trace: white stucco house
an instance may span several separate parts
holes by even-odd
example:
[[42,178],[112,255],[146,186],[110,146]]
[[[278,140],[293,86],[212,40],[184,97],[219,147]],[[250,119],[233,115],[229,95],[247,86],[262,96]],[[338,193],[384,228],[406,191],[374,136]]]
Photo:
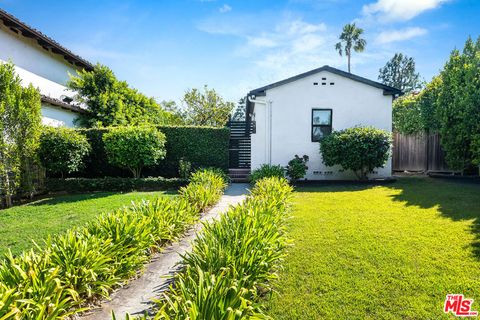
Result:
[[[309,155],[308,169],[306,180],[344,180],[355,179],[354,174],[337,167],[327,167],[323,164],[319,150],[319,140],[333,131],[356,126],[371,126],[390,131],[392,130],[392,101],[395,96],[401,94],[399,90],[368,79],[327,66],[316,69],[248,92],[247,113],[249,120],[253,125],[251,136],[251,169],[257,168],[263,164],[278,164],[284,166],[296,155]],[[368,177],[372,178],[391,177],[391,158],[383,168],[379,168]]]
[[0,9],[0,62],[6,62],[11,61],[15,66],[17,73],[22,78],[22,84],[26,86],[31,83],[40,90],[42,97],[42,121],[45,125],[74,127],[74,121],[80,113],[86,113],[85,108],[78,105],[73,101],[74,92],[67,90],[66,85],[70,74],[74,74],[80,69],[93,70],[93,65],[70,51],[39,31],[29,26],[10,14]]

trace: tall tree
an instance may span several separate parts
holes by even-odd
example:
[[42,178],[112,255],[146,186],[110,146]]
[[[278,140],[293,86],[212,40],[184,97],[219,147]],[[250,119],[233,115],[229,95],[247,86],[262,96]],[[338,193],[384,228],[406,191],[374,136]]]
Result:
[[170,124],[171,114],[162,109],[160,105],[152,98],[147,97],[129,86],[125,81],[119,81],[111,70],[105,66],[97,64],[92,72],[83,70],[78,72],[77,76],[72,76],[68,83],[69,88],[78,93],[76,99],[85,104],[90,112],[86,115],[80,118],[80,124],[88,127],[95,126],[134,125],[149,123],[152,124]]
[[245,121],[246,119],[246,97],[243,97],[238,101],[237,106],[232,116],[232,120],[237,121]]
[[41,115],[40,111],[41,105],[39,92],[31,85],[26,88],[22,88],[21,80],[15,72],[14,64],[8,63],[0,63],[0,195],[4,197],[5,201],[7,207],[12,205],[12,196],[18,192],[22,178],[22,167],[24,168],[29,165],[29,160],[33,157],[38,141],[40,131]]
[[343,30],[339,37],[339,42],[335,46],[335,48],[338,52],[340,56],[346,55],[348,64],[348,72],[351,73],[351,59],[352,49],[356,52],[363,52],[367,44],[365,39],[361,38],[364,30],[356,27],[355,23],[350,24],[346,24],[343,28]]
[[203,92],[197,89],[188,90],[185,94],[183,98],[184,107],[182,113],[186,123],[190,125],[207,126],[221,127],[225,126],[234,107],[234,103],[226,101],[213,89],[210,89],[205,85]]
[[392,59],[386,63],[384,67],[380,69],[378,78],[382,83],[401,90],[405,93],[409,93],[417,90],[422,87],[422,81],[419,74],[415,69],[415,62],[413,58],[402,54],[403,53],[396,53]]
[[466,170],[473,169],[472,165],[478,166],[480,163],[480,36],[475,43],[470,37],[466,42],[463,51],[454,50],[441,73],[442,83],[437,102],[442,146],[446,153],[446,159],[450,166],[462,170]]

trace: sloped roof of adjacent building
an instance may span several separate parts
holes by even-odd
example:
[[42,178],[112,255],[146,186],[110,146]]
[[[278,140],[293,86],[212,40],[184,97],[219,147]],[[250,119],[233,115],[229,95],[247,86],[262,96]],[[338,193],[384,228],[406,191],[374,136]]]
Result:
[[28,38],[34,39],[44,49],[60,55],[68,62],[78,67],[88,70],[93,70],[94,66],[90,62],[75,54],[51,38],[42,33],[36,29],[29,26],[14,16],[1,9],[0,10],[0,21],[14,32]]
[[89,111],[77,105],[68,103],[61,100],[44,95],[41,95],[41,101],[60,108],[76,113],[83,114],[89,113],[87,112]]
[[398,95],[402,94],[402,91],[396,88],[385,85],[381,83],[364,78],[326,65],[319,68],[314,69],[304,73],[273,83],[253,90],[249,92],[249,95],[257,95],[259,96],[264,95],[267,90],[284,85],[303,78],[313,75],[322,71],[327,71],[350,79],[356,81],[372,86],[377,88],[382,89],[385,95]]

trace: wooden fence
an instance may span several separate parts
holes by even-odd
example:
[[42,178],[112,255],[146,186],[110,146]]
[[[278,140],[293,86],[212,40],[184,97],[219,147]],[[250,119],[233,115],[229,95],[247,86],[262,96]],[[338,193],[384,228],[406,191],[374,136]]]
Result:
[[396,132],[393,133],[393,154],[392,163],[394,171],[445,172],[452,172],[452,170],[448,168],[443,151],[441,147],[439,133],[434,133],[430,134],[424,133],[413,135],[407,135]]

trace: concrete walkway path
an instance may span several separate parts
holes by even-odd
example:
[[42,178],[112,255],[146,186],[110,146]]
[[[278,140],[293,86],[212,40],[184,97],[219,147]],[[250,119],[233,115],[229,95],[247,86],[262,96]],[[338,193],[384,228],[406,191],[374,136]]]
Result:
[[[152,307],[152,300],[158,298],[161,292],[167,289],[171,281],[171,276],[178,271],[177,265],[181,260],[181,255],[190,250],[192,246],[192,242],[202,227],[201,223],[197,223],[193,228],[188,231],[182,239],[166,247],[161,253],[154,255],[151,261],[145,268],[143,273],[138,279],[134,279],[125,286],[112,293],[109,300],[104,302],[97,308],[80,317],[85,320],[111,320],[112,310],[118,319],[124,319],[126,313],[135,316],[142,315]],[[218,204],[201,217],[200,221],[210,221],[217,218],[232,205],[236,205],[243,201],[247,193],[248,184],[237,184],[230,184]]]

